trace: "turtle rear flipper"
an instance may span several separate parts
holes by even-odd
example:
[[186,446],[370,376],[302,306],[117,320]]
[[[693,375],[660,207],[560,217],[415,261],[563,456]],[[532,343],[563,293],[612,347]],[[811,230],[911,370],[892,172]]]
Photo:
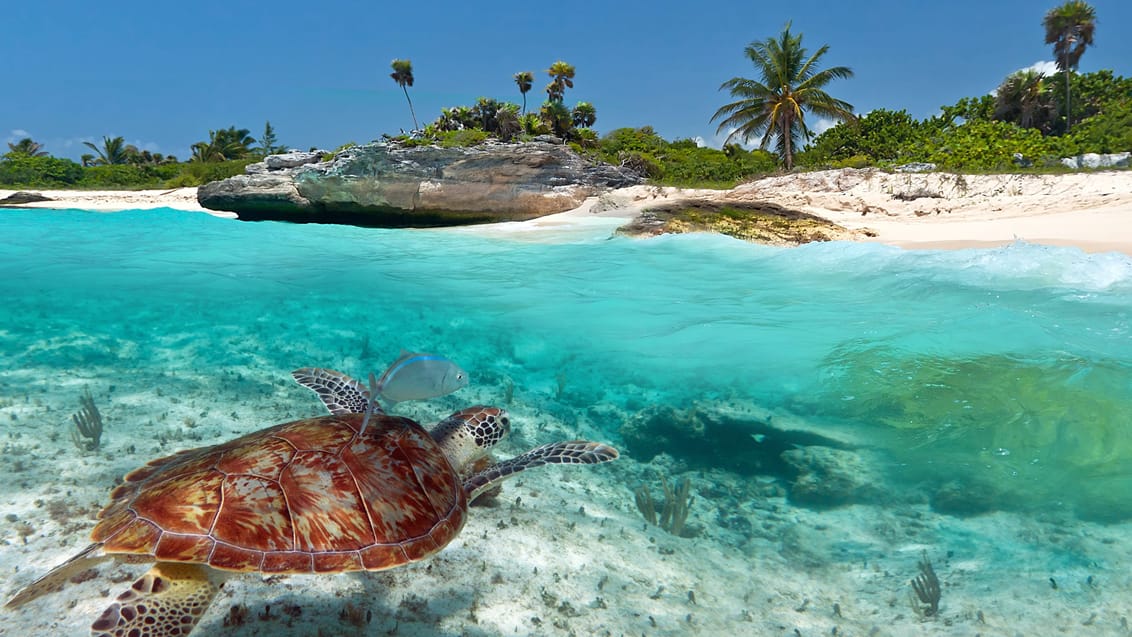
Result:
[[5,604],[5,608],[15,608],[44,595],[60,589],[75,575],[93,567],[99,562],[111,557],[101,552],[102,543],[93,543],[65,562],[59,565],[21,590]]
[[509,459],[500,462],[465,479],[463,485],[469,502],[499,482],[524,470],[548,464],[598,464],[614,460],[619,457],[619,452],[609,445],[582,440],[576,440],[553,443],[541,446]]
[[161,637],[169,635],[188,635],[198,622],[214,599],[220,588],[222,577],[220,573],[197,564],[159,562],[133,584],[131,588],[118,597],[91,626],[91,637]]

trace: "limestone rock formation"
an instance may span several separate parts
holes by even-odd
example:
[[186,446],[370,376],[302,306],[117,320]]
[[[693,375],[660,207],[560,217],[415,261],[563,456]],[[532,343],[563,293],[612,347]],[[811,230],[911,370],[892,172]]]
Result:
[[320,161],[322,152],[288,153],[248,167],[247,174],[204,185],[198,191],[198,201],[206,208],[235,212],[241,219],[348,224],[387,227],[420,227],[523,220],[576,208],[588,197],[608,188],[634,185],[643,179],[631,171],[591,161],[576,154],[567,146],[535,141],[515,144],[491,143],[465,148],[444,148],[437,146],[407,147],[401,144],[380,142],[346,149],[327,162]]

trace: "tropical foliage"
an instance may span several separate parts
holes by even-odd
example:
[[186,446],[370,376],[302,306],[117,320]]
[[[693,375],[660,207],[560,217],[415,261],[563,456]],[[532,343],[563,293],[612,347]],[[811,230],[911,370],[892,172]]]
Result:
[[413,131],[419,128],[411,100],[407,91],[407,87],[413,86],[414,79],[411,61],[408,59],[394,59],[391,64],[393,71],[390,76],[403,90],[408,103],[413,121]]
[[560,103],[564,100],[565,89],[574,87],[575,67],[563,61],[559,60],[550,66],[546,73],[551,77],[551,82],[547,85],[546,90],[548,97],[548,101]]
[[32,140],[31,138],[24,138],[13,144],[9,141],[8,145],[10,152],[22,154],[35,157],[42,157],[48,154],[43,148],[41,144]]
[[1056,105],[1043,73],[1032,70],[1024,70],[1012,74],[1006,78],[995,92],[995,110],[992,119],[1014,123],[1023,128],[1036,128],[1047,134],[1051,131],[1056,117]]
[[735,77],[723,83],[719,90],[728,90],[735,101],[720,107],[712,117],[712,121],[719,121],[718,132],[728,132],[725,144],[738,140],[748,141],[760,137],[759,148],[766,149],[773,143],[788,170],[793,167],[794,155],[804,142],[813,137],[805,121],[806,112],[837,121],[853,119],[852,106],[829,95],[824,88],[834,80],[852,77],[852,71],[843,65],[820,70],[819,65],[829,48],[826,44],[810,56],[802,45],[802,34],[792,34],[788,23],[778,37],[754,42],[746,47],[745,54],[760,75],[758,79]]
[[700,146],[695,141],[686,139],[669,142],[660,137],[650,126],[638,128],[623,128],[614,130],[601,138],[597,153],[599,158],[609,163],[633,169],[658,183],[669,185],[730,187],[744,179],[774,171],[777,165],[775,156],[764,150],[748,151],[737,145],[725,146],[722,150]]
[[[114,165],[127,163],[129,153],[124,138],[120,136],[113,138],[104,135],[101,147],[89,141],[82,142],[97,154],[97,158],[93,159],[90,165]],[[136,153],[136,148],[132,148],[133,152]]]
[[1009,76],[994,95],[960,99],[956,104],[942,107],[940,116],[918,121],[903,111],[875,110],[853,121],[840,124],[819,135],[809,147],[799,155],[799,164],[808,167],[851,165],[873,165],[886,166],[919,161],[938,163],[940,167],[961,170],[1015,170],[1025,166],[1045,167],[1058,166],[1060,158],[1089,152],[1108,153],[1132,150],[1132,81],[1106,71],[1072,76],[1072,91],[1079,96],[1072,113],[1079,122],[1069,134],[1059,127],[1059,109],[1065,95],[1060,82],[1026,71]]
[[209,130],[209,139],[192,145],[192,162],[219,162],[243,159],[252,155],[252,147],[256,142],[248,129],[237,129],[233,126],[227,129],[215,130]]
[[246,129],[229,128],[209,132],[209,140],[194,144],[194,161],[180,163],[176,157],[139,149],[125,142],[125,138],[104,136],[101,143],[84,142],[94,153],[83,154],[81,164],[68,159],[48,156],[39,144],[29,139],[9,146],[9,152],[0,157],[0,187],[60,188],[150,188],[194,186],[242,173],[245,167],[257,157],[249,148],[255,142]]

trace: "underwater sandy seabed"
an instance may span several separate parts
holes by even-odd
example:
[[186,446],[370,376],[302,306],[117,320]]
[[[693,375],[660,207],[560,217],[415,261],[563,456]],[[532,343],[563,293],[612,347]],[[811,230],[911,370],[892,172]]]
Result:
[[[1125,635],[1132,612],[1132,555],[1129,524],[1092,524],[1068,516],[996,513],[964,518],[935,513],[923,502],[903,500],[814,509],[791,504],[779,479],[747,479],[725,471],[686,470],[664,455],[644,464],[626,454],[618,462],[593,468],[540,467],[508,482],[492,506],[474,506],[461,536],[430,560],[382,573],[267,577],[253,574],[231,578],[197,630],[203,635],[719,635]],[[139,369],[116,381],[114,368],[85,367],[81,374],[58,372],[46,379],[35,369],[5,370],[0,418],[3,430],[0,560],[7,595],[81,549],[112,484],[131,468],[179,449],[225,440],[267,425],[322,413],[314,395],[283,377],[266,378],[256,362],[220,366],[220,373],[199,373],[172,357],[158,376]],[[91,620],[146,567],[107,562],[95,576],[2,616],[0,635],[85,635]],[[513,434],[498,455],[508,456],[543,442],[580,436],[608,440],[603,423],[622,417],[611,408],[579,409],[569,423],[556,415],[571,398],[568,385],[512,389]],[[684,538],[646,523],[634,502],[634,489],[645,484],[661,500],[659,473],[690,480],[691,500]],[[98,452],[79,452],[66,432],[81,387],[89,387],[105,421],[105,434]],[[467,403],[498,402],[506,387],[479,385],[431,402],[400,405],[400,412],[428,423]],[[916,611],[910,584],[925,554],[941,582],[940,609],[933,618]],[[101,345],[62,338],[54,346],[95,356],[114,356]],[[357,368],[361,361],[347,357],[344,368]]]
[[[470,372],[472,385],[450,396],[398,406],[395,412],[430,424],[459,408],[478,403],[504,405],[512,414],[512,435],[495,452],[504,458],[554,440],[584,438],[612,443],[624,452],[618,461],[594,467],[542,467],[507,482],[495,502],[472,508],[463,531],[445,550],[427,560],[381,573],[276,576],[242,575],[229,580],[194,635],[453,635],[654,636],[671,635],[997,635],[1132,635],[1132,524],[1124,519],[1089,521],[1067,507],[1022,506],[1015,511],[991,504],[962,515],[940,512],[940,486],[893,479],[872,461],[884,452],[860,445],[867,431],[833,431],[806,421],[799,413],[772,412],[749,395],[699,391],[669,395],[631,372],[595,369],[618,352],[547,352],[538,340],[450,312],[424,311],[403,297],[375,312],[360,302],[319,312],[318,294],[301,298],[277,280],[241,304],[149,290],[124,265],[114,293],[87,289],[82,297],[52,283],[7,303],[0,317],[0,574],[5,598],[82,549],[111,488],[130,470],[178,450],[221,442],[269,425],[324,414],[315,395],[290,380],[291,368],[322,365],[357,376],[386,367],[405,346],[449,354]],[[86,635],[91,621],[147,567],[107,561],[96,572],[14,611],[0,610],[0,635]],[[750,455],[757,466],[712,465],[649,450],[650,436],[728,419],[768,426],[722,442],[730,463]],[[691,503],[680,535],[646,522],[634,495],[644,485],[660,507],[663,480],[676,487],[687,478]],[[89,390],[106,423],[99,450],[80,451],[68,433],[84,390]],[[938,613],[928,615],[912,590],[925,558],[941,584]],[[231,295],[238,284],[201,269],[178,284],[215,286]],[[980,499],[977,484],[952,495],[951,512]],[[232,226],[221,232],[268,232],[270,226]],[[778,453],[794,453],[791,471],[776,465]],[[310,238],[316,229],[272,229]],[[294,289],[318,289],[320,281],[301,280]],[[510,299],[488,299],[506,313]],[[842,443],[857,453],[840,457]]]

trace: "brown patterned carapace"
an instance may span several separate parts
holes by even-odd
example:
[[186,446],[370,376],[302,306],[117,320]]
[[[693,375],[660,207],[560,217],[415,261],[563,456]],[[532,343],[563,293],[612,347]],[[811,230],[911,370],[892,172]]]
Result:
[[125,483],[113,490],[111,504],[103,511],[91,537],[108,552],[150,555],[161,561],[204,563],[223,570],[295,573],[386,569],[427,557],[446,545],[461,530],[467,508],[460,476],[428,432],[408,418],[373,414],[364,435],[359,436],[363,414],[343,414],[303,420],[272,427],[219,445],[187,451],[152,462],[126,476]]

